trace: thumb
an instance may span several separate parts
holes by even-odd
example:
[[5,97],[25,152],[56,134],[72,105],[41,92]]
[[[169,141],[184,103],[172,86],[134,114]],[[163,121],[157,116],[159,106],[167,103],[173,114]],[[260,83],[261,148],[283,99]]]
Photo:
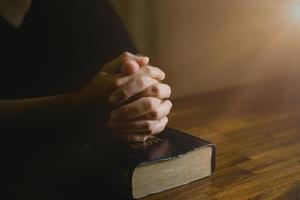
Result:
[[126,75],[129,75],[135,73],[137,70],[138,72],[139,67],[146,65],[149,63],[149,59],[148,57],[135,55],[128,52],[124,52],[124,53],[119,56],[119,57],[103,66],[103,67],[102,71],[108,73],[113,74],[118,73],[122,73]]
[[122,68],[121,70],[123,74],[128,75],[134,74],[134,73],[138,71],[140,67],[147,65],[148,65],[149,61],[149,57],[142,56],[138,55],[133,55],[132,59],[129,59],[122,63]]

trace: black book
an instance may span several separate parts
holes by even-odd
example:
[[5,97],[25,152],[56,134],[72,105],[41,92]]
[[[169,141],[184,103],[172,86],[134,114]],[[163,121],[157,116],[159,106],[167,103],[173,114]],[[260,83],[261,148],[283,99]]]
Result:
[[189,183],[211,175],[215,171],[216,151],[216,146],[212,143],[171,128],[166,128],[163,132],[152,137],[144,142],[134,143],[129,143],[119,140],[110,133],[108,129],[104,127],[84,131],[90,133],[95,132],[95,135],[85,139],[82,138],[74,141],[62,142],[62,147],[54,151],[51,151],[50,157],[43,153],[42,154],[46,161],[36,166],[40,169],[38,169],[30,179],[34,179],[33,183],[38,183],[33,185],[34,192],[39,192],[53,195],[67,199],[103,199],[104,195],[109,197],[104,199],[132,199],[142,198],[151,194],[157,193]]
[[99,172],[104,172],[105,177],[113,182],[117,189],[130,198],[141,198],[156,193],[186,184],[211,175],[215,170],[216,150],[216,146],[210,142],[184,133],[174,129],[166,128],[163,132],[153,137],[144,142],[136,143],[119,143],[111,139],[96,141],[93,145],[89,144],[89,149],[92,149],[89,154],[94,161],[98,162]]

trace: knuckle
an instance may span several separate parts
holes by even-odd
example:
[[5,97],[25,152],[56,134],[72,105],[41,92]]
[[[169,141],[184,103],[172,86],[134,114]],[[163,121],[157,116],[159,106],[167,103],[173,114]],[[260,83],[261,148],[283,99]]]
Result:
[[131,58],[130,53],[126,52],[127,53],[123,53],[121,57],[122,63],[127,63]]
[[153,125],[152,121],[148,120],[145,122],[145,126],[146,130],[151,132],[153,129]]
[[143,76],[141,76],[137,78],[136,81],[139,86],[143,88],[144,87],[146,87],[147,83],[147,79]]
[[160,68],[156,67],[153,67],[153,71],[154,70],[160,73],[164,73],[163,72]]
[[165,79],[165,73],[166,72],[162,71],[163,70],[157,67],[153,67],[153,69],[157,71],[160,75],[160,77],[162,80]]
[[161,92],[159,85],[160,84],[155,84],[157,85],[152,86],[151,91],[151,93],[157,96],[160,96]]
[[158,119],[160,114],[158,110],[154,110],[149,113],[149,117],[152,119]]
[[170,97],[172,90],[170,86],[171,85],[165,84],[166,87]]
[[170,100],[166,100],[166,102],[168,103],[170,110],[173,106],[173,105],[171,101]]
[[119,87],[121,86],[121,79],[115,79],[117,80],[113,81],[113,86],[118,88]]
[[161,71],[162,75],[161,73],[162,78],[160,79],[164,80],[166,76],[165,72]]
[[146,74],[151,74],[152,70],[150,66],[144,66],[143,68],[143,72]]
[[154,102],[152,98],[150,98],[144,97],[142,101],[143,107],[145,110],[150,110],[154,109]]
[[121,56],[123,57],[121,58],[127,58],[131,56],[131,52],[130,54],[128,51],[124,51],[126,52],[123,52]]
[[165,73],[162,69],[158,68],[156,69],[159,70],[161,75],[161,78],[164,79],[165,79],[166,74]]

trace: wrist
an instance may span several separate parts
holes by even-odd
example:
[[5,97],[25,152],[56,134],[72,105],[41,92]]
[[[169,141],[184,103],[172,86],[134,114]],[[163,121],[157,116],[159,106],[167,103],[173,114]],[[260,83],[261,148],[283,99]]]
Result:
[[101,96],[100,91],[98,95],[91,95],[92,92],[87,88],[85,88],[71,94],[70,97],[72,99],[72,103],[77,109],[81,110],[92,111],[92,112],[99,111],[105,111],[107,107],[108,109],[107,103],[108,102]]

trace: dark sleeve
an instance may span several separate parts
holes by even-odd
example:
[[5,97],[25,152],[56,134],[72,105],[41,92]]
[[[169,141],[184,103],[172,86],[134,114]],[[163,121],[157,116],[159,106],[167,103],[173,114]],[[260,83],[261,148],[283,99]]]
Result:
[[[37,17],[41,17],[41,34],[43,35],[41,45],[41,61],[36,68],[38,71],[33,73],[37,76],[42,78],[34,81],[35,85],[30,89],[36,91],[35,96],[55,95],[72,91],[76,91],[87,84],[98,72],[102,65],[115,58],[123,52],[128,51],[136,53],[136,49],[123,24],[119,17],[108,0],[48,0],[40,1],[36,0],[34,6],[40,6],[35,8],[35,12],[40,13]],[[40,123],[42,128],[36,128],[44,130],[48,128],[47,119],[31,119],[33,124],[27,123],[23,123],[21,127],[35,127]],[[15,128],[11,123],[5,127],[11,128]],[[14,132],[18,132],[19,128],[17,126]],[[39,131],[27,131],[32,132],[39,134]],[[60,126],[55,123],[50,126]],[[33,29],[37,31],[40,27]],[[52,134],[56,132],[51,130]],[[63,123],[67,123],[67,119]],[[16,122],[12,119],[12,123]]]

